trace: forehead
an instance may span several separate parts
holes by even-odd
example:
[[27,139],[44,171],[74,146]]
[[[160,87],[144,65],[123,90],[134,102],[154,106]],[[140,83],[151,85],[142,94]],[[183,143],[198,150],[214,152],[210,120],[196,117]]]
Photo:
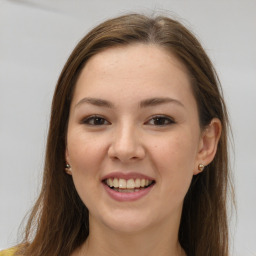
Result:
[[119,46],[110,48],[102,51],[95,55],[89,60],[85,66],[84,70],[96,70],[106,74],[110,71],[113,71],[113,67],[116,71],[120,71],[125,68],[127,72],[130,71],[134,71],[129,76],[141,74],[144,70],[145,72],[154,70],[153,75],[160,71],[165,72],[168,70],[169,73],[171,68],[174,68],[187,75],[188,76],[187,70],[185,66],[172,52],[168,52],[165,48],[154,44],[147,44],[137,43],[126,46]]
[[115,47],[105,50],[95,55],[87,62],[80,75],[76,84],[74,96],[74,102],[85,96],[106,97],[110,97],[114,98],[115,95],[120,98],[127,98],[131,97],[134,99],[137,97],[161,97],[172,94],[168,96],[179,98],[193,97],[188,73],[184,64],[173,54],[169,52],[162,47],[150,44],[132,44],[134,45]]

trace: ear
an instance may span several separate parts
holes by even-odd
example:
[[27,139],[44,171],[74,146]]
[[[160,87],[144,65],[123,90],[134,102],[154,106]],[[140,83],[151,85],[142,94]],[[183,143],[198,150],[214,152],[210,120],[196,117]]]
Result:
[[67,174],[72,175],[72,172],[70,164],[69,156],[68,147],[66,147],[65,156],[66,161],[66,165],[65,170]]
[[205,166],[209,164],[214,158],[216,153],[219,140],[221,134],[222,126],[220,120],[217,118],[213,118],[211,122],[203,131],[200,140],[198,152],[197,157],[196,165],[193,172],[194,174],[195,175],[202,171],[202,169],[198,168],[199,164],[203,164]]
[[65,155],[65,159],[68,164],[69,162],[69,153],[67,145],[66,144]]

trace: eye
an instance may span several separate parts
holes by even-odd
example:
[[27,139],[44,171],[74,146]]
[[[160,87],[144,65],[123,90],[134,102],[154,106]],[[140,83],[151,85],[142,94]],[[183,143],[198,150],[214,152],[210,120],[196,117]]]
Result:
[[175,123],[175,122],[172,118],[165,116],[155,116],[153,117],[146,122],[146,124],[158,126],[165,126],[170,125]]
[[82,123],[85,124],[93,126],[97,126],[108,125],[111,123],[109,122],[104,118],[100,116],[94,115],[92,116],[90,116],[82,120]]

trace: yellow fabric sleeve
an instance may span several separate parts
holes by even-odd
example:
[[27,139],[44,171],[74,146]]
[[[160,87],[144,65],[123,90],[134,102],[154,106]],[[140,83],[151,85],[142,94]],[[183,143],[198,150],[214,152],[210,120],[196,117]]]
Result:
[[0,256],[13,256],[17,249],[14,247],[15,248],[11,248],[6,250],[0,251]]

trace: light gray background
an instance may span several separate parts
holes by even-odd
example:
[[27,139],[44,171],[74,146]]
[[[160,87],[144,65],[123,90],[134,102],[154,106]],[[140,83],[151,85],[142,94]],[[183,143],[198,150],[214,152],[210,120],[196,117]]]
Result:
[[236,219],[232,220],[233,250],[233,256],[247,256],[256,255],[256,112],[256,1],[245,0],[241,1],[221,0],[214,1],[206,0],[172,0],[160,1],[146,0],[142,1],[136,0],[123,1],[113,0],[73,1],[69,0],[0,0],[0,158],[0,248],[6,248],[15,244],[17,240],[17,230],[23,218],[32,205],[38,193],[42,174],[44,153],[49,118],[51,97],[60,71],[71,51],[82,36],[98,23],[108,18],[131,11],[141,11],[148,13],[156,11],[177,17],[197,34],[215,65],[223,85],[226,100],[229,108],[234,136],[234,153],[232,153],[232,167],[235,178],[238,210]]

